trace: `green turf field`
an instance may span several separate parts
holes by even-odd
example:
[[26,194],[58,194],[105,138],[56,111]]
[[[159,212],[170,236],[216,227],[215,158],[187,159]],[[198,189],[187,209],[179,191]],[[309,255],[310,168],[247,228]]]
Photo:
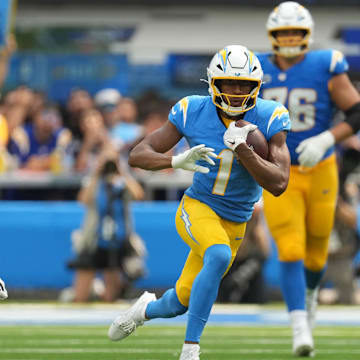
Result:
[[[178,359],[184,334],[184,326],[157,326],[149,324],[141,328],[133,335],[121,342],[110,342],[106,337],[107,327],[101,326],[0,326],[0,360],[53,360],[57,359],[72,360],[82,359],[91,360],[163,360]],[[207,326],[201,341],[201,360],[269,360],[294,359],[290,352],[291,344],[290,330],[286,327],[230,326]],[[360,359],[360,327],[318,327],[315,332],[316,350],[316,359],[353,360]]]

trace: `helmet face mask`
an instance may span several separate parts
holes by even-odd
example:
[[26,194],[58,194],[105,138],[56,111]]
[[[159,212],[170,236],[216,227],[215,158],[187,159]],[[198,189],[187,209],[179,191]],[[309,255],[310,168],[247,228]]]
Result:
[[[244,78],[240,80],[236,78],[217,78],[212,80],[211,86],[217,102],[217,106],[221,108],[225,112],[230,115],[237,115],[238,113],[247,111],[251,109],[255,105],[257,96],[260,88],[261,82],[259,81]],[[239,91],[236,94],[235,91],[227,91],[223,89],[224,87],[228,88],[235,87],[239,89],[243,89],[247,88],[249,91]],[[234,81],[234,85],[225,86],[221,84],[226,83],[230,80]],[[251,81],[251,86],[248,85]],[[233,109],[238,108],[240,109]]]
[[[274,53],[284,57],[295,57],[304,53],[309,50],[309,45],[312,41],[313,23],[312,17],[308,10],[296,2],[288,1],[282,3],[272,11],[268,18],[267,25],[266,25],[268,33],[273,49]],[[282,33],[282,37],[278,35]]]
[[231,116],[235,116],[247,111],[255,106],[257,97],[261,86],[263,73],[259,61],[255,55],[245,47],[238,45],[231,45],[221,50],[214,55],[207,70],[208,76],[209,92],[212,98],[213,103],[225,113]]

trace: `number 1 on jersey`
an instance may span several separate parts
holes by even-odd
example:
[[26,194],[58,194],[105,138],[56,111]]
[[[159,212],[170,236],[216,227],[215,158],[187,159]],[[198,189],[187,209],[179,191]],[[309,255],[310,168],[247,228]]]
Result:
[[219,160],[220,158],[220,163],[219,168],[215,182],[212,192],[214,194],[224,196],[226,189],[230,177],[234,156],[234,152],[229,149],[223,149],[218,155]]

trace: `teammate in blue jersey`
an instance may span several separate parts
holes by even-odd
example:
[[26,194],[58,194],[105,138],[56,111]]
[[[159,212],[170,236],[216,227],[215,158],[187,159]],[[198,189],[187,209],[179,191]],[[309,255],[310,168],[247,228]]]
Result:
[[[295,2],[283,2],[271,12],[267,22],[267,28],[273,49],[272,53],[258,55],[265,75],[261,97],[278,101],[289,109],[292,126],[287,138],[287,143],[291,156],[290,178],[288,188],[281,196],[276,198],[264,191],[264,211],[271,232],[276,242],[279,254],[282,292],[290,315],[290,320],[293,330],[293,353],[298,356],[312,356],[314,347],[311,330],[314,325],[318,286],[326,266],[329,236],[332,229],[338,189],[338,175],[333,145],[359,129],[360,123],[360,97],[347,76],[348,65],[341,52],[334,50],[307,51],[312,37],[313,21],[309,11]],[[347,113],[347,120],[330,129],[335,105]]]
[[[231,45],[216,53],[208,68],[209,96],[188,96],[179,101],[170,111],[168,121],[158,130],[149,135],[131,151],[129,159],[129,165],[149,170],[158,170],[168,168],[179,168],[195,172],[192,185],[187,189],[176,214],[176,225],[178,233],[190,248],[189,255],[175,287],[167,291],[157,301],[154,294],[145,292],[130,309],[115,319],[109,330],[110,339],[119,340],[129,335],[146,320],[157,318],[169,318],[188,312],[188,320],[184,345],[180,356],[180,360],[199,360],[200,349],[199,341],[217,294],[221,279],[230,267],[244,236],[247,221],[251,218],[255,202],[261,197],[262,187],[278,197],[285,189],[288,182],[290,159],[286,143],[286,135],[291,126],[287,109],[277,102],[260,99],[258,95],[262,81],[262,71],[260,63],[254,54],[243,46]],[[257,128],[265,135],[269,145],[269,156],[265,161],[246,145],[247,134]],[[165,153],[176,145],[184,136],[191,149],[172,157]],[[251,123],[241,128],[235,126],[235,121],[241,118]]]

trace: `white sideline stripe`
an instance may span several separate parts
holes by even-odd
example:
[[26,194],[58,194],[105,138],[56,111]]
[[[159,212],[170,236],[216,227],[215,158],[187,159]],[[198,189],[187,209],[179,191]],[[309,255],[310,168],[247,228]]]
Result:
[[[223,339],[216,341],[216,336],[209,341],[203,339],[202,343],[205,344],[215,345],[213,344],[230,345],[246,344],[249,345],[284,345],[288,346],[290,342],[290,333],[289,335],[280,339],[273,340],[271,339],[244,339],[243,337],[229,340],[230,339]],[[109,345],[109,340],[99,340],[91,339],[93,340],[73,339],[72,340],[66,339],[62,340],[56,339],[42,339],[40,344],[44,345]],[[321,339],[316,334],[317,342],[316,340],[317,345],[326,345],[331,348],[331,347],[355,345],[359,345],[359,340],[357,339],[339,340],[335,338],[325,340]],[[162,339],[156,340],[147,340],[142,338],[137,340],[138,346],[145,345],[155,345],[159,346],[173,344],[174,340],[170,338],[167,340]],[[22,340],[1,340],[1,345],[5,346],[17,344],[26,345],[38,345],[40,341],[36,340]],[[78,335],[74,333],[74,338]],[[209,338],[208,333],[206,338]]]
[[[52,328],[46,327],[46,334],[50,336],[55,336],[60,337],[64,335],[67,339],[70,335],[72,339],[77,338],[83,343],[83,336],[89,336],[96,337],[98,336],[105,337],[107,329],[101,330],[96,328],[80,329],[72,327],[64,331],[62,327],[58,328]],[[237,343],[244,341],[244,343],[250,343],[250,341],[257,341],[256,338],[266,338],[271,330],[262,331],[257,328],[246,327],[246,334],[244,334],[245,328],[239,328],[239,332],[235,334],[226,334],[226,341],[233,341]],[[350,336],[348,332],[353,330],[350,326],[346,334],[339,334],[335,326],[332,331],[324,330],[320,328],[315,329],[315,335],[320,343],[324,343],[329,342],[334,343],[333,337],[341,338],[343,342],[352,341],[348,338],[353,337],[355,344],[358,344],[358,332],[354,332]],[[38,333],[43,334],[45,328],[41,327],[27,327],[24,329],[17,329],[17,332],[22,336],[34,335]],[[165,328],[156,331],[161,331],[161,336],[166,338],[177,337],[183,334],[183,330],[180,326],[177,330],[170,330]],[[277,327],[276,330],[278,338],[291,339],[291,333],[288,327],[281,328]],[[147,336],[148,331],[152,331],[151,327],[143,327],[144,332],[141,338],[137,339],[137,342],[141,342],[147,343],[148,340],[144,339],[144,336]],[[207,337],[212,343],[216,343],[219,338],[217,333],[208,332]],[[214,326],[210,326],[209,329],[217,327]],[[2,344],[5,340],[1,339]],[[331,337],[330,341],[327,337]],[[224,343],[223,339],[220,343]],[[16,341],[16,339],[10,341]]]
[[[49,325],[53,324],[70,325],[109,325],[118,314],[129,306],[109,305],[98,306],[89,306],[46,304],[10,304],[2,303],[0,306],[0,325],[24,324]],[[228,307],[222,305],[215,306],[209,320],[209,325],[223,324],[234,325],[288,325],[288,315],[285,310],[273,309],[268,307],[262,308],[258,306],[250,307],[235,306],[231,305]],[[360,307],[320,308],[317,314],[317,324],[322,325],[360,325]],[[187,319],[186,314],[179,317],[171,319],[155,319],[147,324],[183,325]]]

